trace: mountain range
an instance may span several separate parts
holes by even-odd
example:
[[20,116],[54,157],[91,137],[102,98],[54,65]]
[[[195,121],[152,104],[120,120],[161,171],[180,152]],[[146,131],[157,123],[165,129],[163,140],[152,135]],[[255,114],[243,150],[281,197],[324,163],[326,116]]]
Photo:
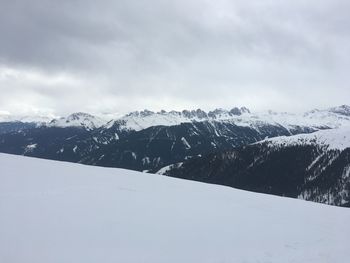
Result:
[[[347,206],[349,202],[348,193],[348,183],[343,182],[347,178],[349,162],[348,149],[333,149],[315,144],[281,144],[277,147],[271,147],[275,137],[277,141],[300,140],[296,138],[322,135],[325,130],[336,131],[327,133],[328,139],[334,137],[339,141],[338,131],[346,136],[350,122],[350,106],[343,105],[322,110],[314,110],[298,114],[271,111],[256,113],[245,107],[236,107],[230,110],[218,109],[207,112],[200,110],[167,111],[153,112],[148,110],[132,112],[116,119],[111,119],[80,112],[61,118],[0,116],[0,152],[107,167],[116,167],[167,175],[181,178],[226,185],[253,191],[282,195],[336,205]],[[239,156],[238,160],[231,156]]]

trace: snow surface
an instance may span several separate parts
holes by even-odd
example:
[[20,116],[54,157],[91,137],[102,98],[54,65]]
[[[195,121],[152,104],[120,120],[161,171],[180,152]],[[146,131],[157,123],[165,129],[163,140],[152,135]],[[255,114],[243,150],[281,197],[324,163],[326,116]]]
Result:
[[153,263],[234,262],[274,262],[317,263],[321,262],[344,263],[348,262],[350,254],[349,246],[350,238],[350,209],[335,207],[298,200],[253,193],[225,187],[118,169],[88,166],[0,154],[0,262],[23,263],[60,263],[64,262],[105,263],[114,262],[133,263],[146,262]]
[[309,134],[300,134],[292,136],[282,136],[269,139],[257,143],[263,143],[267,142],[271,147],[280,147],[302,145],[317,145],[321,147],[325,147],[329,150],[343,150],[350,147],[350,127],[344,127],[340,128],[326,130],[322,130]]

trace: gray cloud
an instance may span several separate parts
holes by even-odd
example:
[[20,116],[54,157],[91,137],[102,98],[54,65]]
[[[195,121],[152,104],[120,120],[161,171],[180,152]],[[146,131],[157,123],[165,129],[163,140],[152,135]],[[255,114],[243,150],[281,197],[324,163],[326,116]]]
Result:
[[350,65],[350,18],[347,13],[350,8],[350,1],[334,0],[287,1],[257,0],[250,1],[236,0],[201,1],[193,0],[166,1],[162,0],[142,1],[108,0],[98,1],[86,0],[54,1],[36,0],[30,1],[0,0],[0,106],[0,110],[23,111],[42,109],[63,114],[76,110],[93,111],[126,111],[145,108],[164,109],[231,107],[238,105],[245,105],[258,110],[270,108],[277,110],[305,109],[347,103],[350,97],[349,79],[347,70]]

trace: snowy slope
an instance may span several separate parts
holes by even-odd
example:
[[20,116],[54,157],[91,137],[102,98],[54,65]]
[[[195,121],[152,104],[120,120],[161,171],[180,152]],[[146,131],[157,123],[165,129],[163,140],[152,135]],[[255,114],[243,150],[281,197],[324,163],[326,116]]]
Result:
[[220,186],[210,185],[124,170],[93,167],[0,154],[0,262],[10,262],[14,263],[27,262],[34,263],[89,262],[148,262],[152,263],[177,262],[248,262],[296,262],[322,262],[343,263],[348,262],[350,234],[350,210],[307,202],[247,192]]
[[274,138],[268,139],[257,143],[262,143],[267,142],[270,146],[281,147],[300,145],[316,145],[320,147],[325,147],[330,150],[343,150],[350,147],[350,127],[343,127],[341,128],[319,131],[309,134],[302,134],[291,136],[282,136]]

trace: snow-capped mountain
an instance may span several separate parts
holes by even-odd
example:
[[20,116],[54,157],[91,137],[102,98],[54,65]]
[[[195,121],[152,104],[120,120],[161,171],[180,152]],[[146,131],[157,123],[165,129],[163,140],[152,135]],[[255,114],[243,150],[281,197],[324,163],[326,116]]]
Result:
[[0,114],[0,123],[23,123],[27,124],[28,123],[35,124],[35,126],[62,127],[60,128],[73,127],[81,127],[90,130],[98,128],[110,121],[109,117],[104,115],[96,116],[87,113],[81,112],[73,113],[65,117],[60,117],[52,115],[43,116],[41,115],[32,115],[25,116],[13,115],[6,113]]
[[327,111],[331,112],[342,115],[347,116],[349,117],[350,115],[350,106],[346,105],[344,105],[340,106],[327,109],[329,110]]
[[0,111],[0,123],[5,123],[5,122],[9,123],[14,122],[31,123],[35,123],[38,125],[44,124],[50,122],[56,116],[50,115],[45,116],[41,115],[29,115],[25,116],[16,115],[12,115],[9,113],[1,113]]
[[[274,126],[264,125],[258,130],[248,127],[242,127],[229,123],[203,121],[203,122],[184,123],[172,126],[153,126],[139,131],[119,129],[118,125],[107,129],[103,127],[91,130],[71,126],[63,128],[54,126],[43,126],[25,129],[15,132],[5,132],[0,135],[0,151],[8,153],[21,154],[38,157],[77,162],[96,165],[118,167],[139,170],[156,171],[164,166],[191,158],[200,154],[204,155],[214,151],[225,150],[259,141],[267,137],[273,137],[283,135],[289,135],[290,131],[280,126]],[[315,130],[304,128],[294,129],[294,133],[311,132]],[[36,148],[30,151],[26,150],[28,146],[35,144]]]
[[[347,173],[345,168],[349,163],[346,158],[348,149],[348,132],[350,128],[350,118],[346,113],[346,105],[325,110],[315,110],[301,114],[267,112],[263,113],[253,113],[245,108],[235,108],[229,111],[221,109],[207,112],[201,110],[176,112],[154,112],[148,111],[134,112],[109,122],[99,117],[84,113],[76,113],[64,118],[56,119],[45,124],[14,122],[0,123],[0,152],[8,153],[101,166],[124,168],[155,173],[160,170],[172,176],[228,185],[245,189],[294,197],[302,195],[302,189],[313,191],[303,185],[312,172],[315,178],[330,178],[329,170],[337,174],[331,178],[343,178]],[[322,195],[309,194],[305,199],[345,206],[348,199],[334,195],[332,200],[326,198]],[[315,160],[321,162],[318,170],[306,170]],[[232,152],[240,156],[239,161],[229,159]],[[332,158],[336,158],[337,162],[332,162],[331,168],[325,168]],[[282,161],[287,168],[287,172],[279,166]],[[333,185],[332,191],[346,184]],[[246,174],[252,174],[252,181],[247,180]],[[257,166],[253,160],[263,160]],[[275,176],[279,174],[284,175],[276,181]],[[232,171],[239,175],[231,178]],[[261,173],[265,176],[265,180],[260,180]],[[293,174],[297,166],[298,175]],[[237,171],[235,164],[242,169]],[[201,166],[206,167],[203,172]],[[328,191],[327,187],[321,191]]]
[[0,134],[12,132],[19,132],[25,130],[36,128],[45,125],[51,121],[53,117],[54,116],[43,116],[39,115],[27,116],[23,116],[11,115],[10,113],[6,112],[0,112]]
[[[79,162],[96,165],[120,167],[138,170],[146,170],[155,172],[164,166],[180,162],[198,155],[204,155],[214,151],[227,150],[259,141],[267,138],[313,132],[322,129],[350,126],[350,117],[338,112],[344,113],[345,106],[324,110],[316,110],[301,114],[267,112],[263,113],[253,113],[248,109],[244,107],[229,110],[219,109],[208,112],[199,109],[192,111],[185,110],[181,112],[173,111],[168,112],[164,111],[156,112],[148,111],[134,112],[109,122],[104,118],[85,113],[76,113],[44,123],[28,123],[16,122],[0,123],[0,151],[4,152]],[[30,152],[26,151],[27,145],[37,144],[37,148]]]
[[162,174],[175,177],[231,186],[242,189],[303,199],[335,205],[344,206],[350,206],[350,129],[347,127],[335,129],[318,131],[310,134],[301,134],[288,137],[283,136],[265,140],[229,151],[214,153],[182,162],[181,165],[172,166],[162,170]]
[[47,125],[47,126],[52,127],[82,127],[88,130],[92,130],[100,127],[106,123],[104,119],[97,117],[87,113],[79,112],[78,113],[74,113],[66,117],[63,117],[56,119],[51,120]]
[[103,126],[106,129],[116,126],[123,130],[130,131],[138,131],[155,126],[170,126],[179,125],[183,123],[188,123],[208,121],[209,122],[223,122],[232,124],[243,127],[249,127],[257,129],[264,125],[279,125],[291,131],[296,127],[311,127],[315,129],[330,128],[334,128],[344,126],[350,126],[350,106],[342,105],[342,106],[321,110],[313,110],[305,113],[297,114],[292,113],[268,111],[264,112],[251,112],[247,107],[235,107],[230,110],[220,109],[216,109],[212,111],[206,112],[200,109],[194,110],[172,111],[165,111],[155,112],[147,110],[132,112],[123,116],[111,120],[110,118],[115,115],[106,114],[94,115],[82,112],[74,113],[66,117],[40,116],[13,116],[6,112],[0,113],[0,122],[10,122],[37,123],[37,125],[44,125],[58,127],[82,127],[90,130],[99,128]]
[[229,111],[222,109],[216,109],[210,112],[206,112],[200,109],[195,110],[171,111],[165,111],[155,112],[147,110],[141,111],[136,111],[128,114],[116,120],[110,122],[105,126],[108,128],[112,127],[113,125],[117,125],[126,130],[133,130],[137,131],[145,129],[154,126],[169,126],[178,125],[182,123],[186,123],[206,121],[213,120],[222,120],[229,119],[235,116],[240,116],[244,114],[250,113],[249,109],[244,107],[238,108],[236,107]]
[[119,262],[185,263],[242,262],[268,262],[272,263],[291,262],[319,263],[323,262],[346,263],[350,255],[349,247],[350,237],[349,232],[350,210],[291,199],[253,193],[215,185],[211,185],[118,169],[109,169],[0,154],[0,233],[0,262],[24,262],[46,263],[67,262],[112,263]]
[[218,109],[208,112],[199,109],[190,111],[186,110],[181,112],[175,111],[165,112],[167,111],[155,112],[147,110],[139,112],[137,111],[126,115],[116,120],[110,121],[106,126],[107,129],[115,125],[119,126],[122,129],[139,131],[154,126],[169,126],[178,125],[182,123],[187,123],[209,121],[229,123],[243,127],[249,127],[257,129],[262,126],[267,125],[278,125],[282,126],[288,130],[292,130],[296,127],[308,127],[316,129],[329,128],[334,128],[344,126],[350,126],[350,115],[346,115],[346,110],[350,106],[341,106],[323,110],[316,110],[304,113],[298,114],[272,111],[253,113],[248,109],[244,107],[238,108],[237,107],[230,110]]

